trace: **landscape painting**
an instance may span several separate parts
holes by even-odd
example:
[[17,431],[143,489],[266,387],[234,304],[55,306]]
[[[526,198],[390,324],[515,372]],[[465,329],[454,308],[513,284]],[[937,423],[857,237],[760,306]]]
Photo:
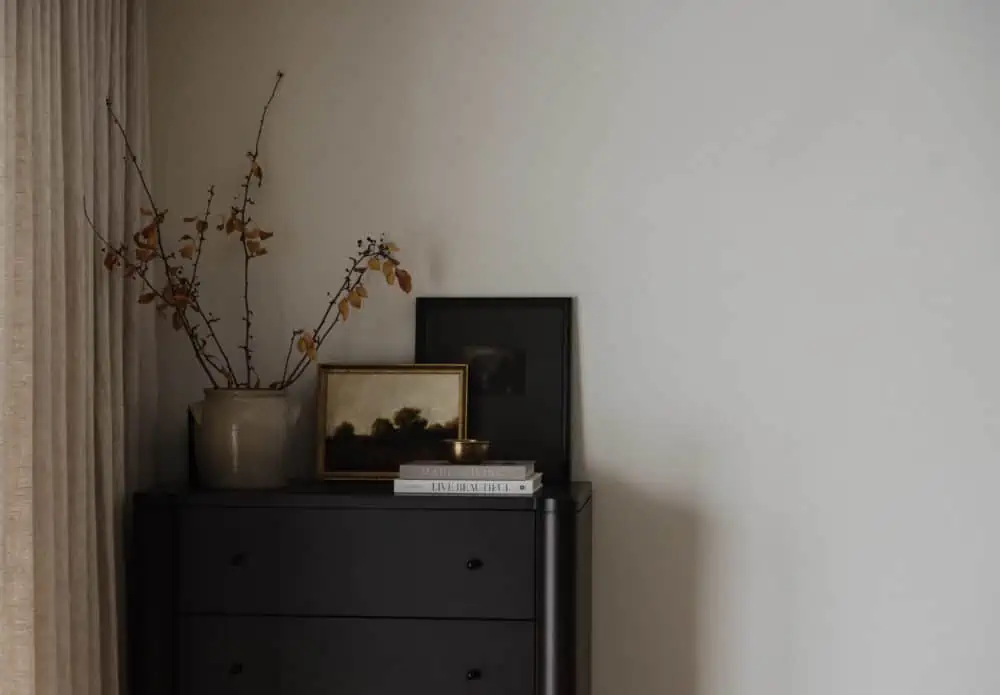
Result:
[[464,365],[405,365],[377,366],[321,365],[319,375],[318,404],[319,424],[319,472],[322,478],[372,478],[395,477],[401,464],[416,460],[441,460],[447,456],[447,440],[466,437],[466,396],[468,385],[468,367]]

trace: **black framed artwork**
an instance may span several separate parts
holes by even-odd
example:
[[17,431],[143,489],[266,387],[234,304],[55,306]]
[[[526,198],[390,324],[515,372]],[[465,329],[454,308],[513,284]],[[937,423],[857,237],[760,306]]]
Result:
[[415,355],[417,363],[459,363],[469,365],[468,436],[491,441],[489,458],[496,460],[534,460],[547,483],[570,480],[570,399],[572,299],[559,297],[525,298],[456,298],[422,297],[415,300],[417,313]]

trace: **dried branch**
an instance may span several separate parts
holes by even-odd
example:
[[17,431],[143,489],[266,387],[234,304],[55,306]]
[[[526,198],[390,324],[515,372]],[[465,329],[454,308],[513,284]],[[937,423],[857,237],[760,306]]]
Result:
[[208,227],[208,221],[211,215],[211,208],[215,194],[215,187],[213,185],[209,187],[207,201],[204,216],[196,221],[197,245],[192,270],[191,283],[193,287],[197,287],[197,276],[205,237],[205,233]]
[[[190,306],[204,321],[208,331],[227,366],[228,372],[220,370],[226,378],[228,385],[235,385],[235,376],[227,355],[212,326],[212,322],[202,308],[196,297],[190,295],[197,290],[193,281],[187,283],[191,289],[185,293],[183,284],[178,282],[178,278],[182,278],[182,269],[171,264],[165,249],[161,227],[166,215],[166,210],[161,210],[156,203],[125,129],[114,110],[112,101],[109,97],[105,103],[108,112],[121,136],[127,152],[127,158],[131,163],[141,183],[151,210],[156,230],[156,241],[171,297],[180,293],[191,298]],[[191,324],[187,317],[183,307],[177,307],[175,300],[167,303],[178,312],[183,326],[193,347],[198,352],[196,337],[191,330]],[[204,221],[206,228],[214,193],[214,187],[210,188]],[[203,244],[204,228],[199,233]],[[192,278],[197,267],[197,262],[192,273]],[[213,386],[218,387],[213,377]],[[201,361],[203,355],[197,355]],[[198,228],[204,226],[199,223]]]
[[[173,307],[178,313],[184,323],[185,331],[189,338],[197,360],[214,387],[218,389],[218,383],[204,358],[204,354],[200,347],[197,343],[193,332],[182,310],[175,306],[173,299],[167,297],[148,280],[147,272],[144,268],[136,273],[154,296],[166,305]],[[131,264],[126,254],[127,248],[124,244],[122,248],[115,248],[98,230],[86,207],[86,201],[84,201],[84,215],[87,222],[95,236],[102,243],[109,253],[114,254],[124,264]]]
[[192,307],[203,320],[210,337],[220,354],[226,368],[220,370],[226,377],[228,386],[232,387],[237,385],[234,370],[226,352],[219,339],[213,327],[214,319],[206,312],[201,307],[199,286],[197,280],[197,276],[205,238],[205,233],[209,226],[209,219],[211,215],[211,208],[215,194],[215,188],[213,184],[208,190],[205,212],[203,216],[195,220],[197,243],[193,262],[190,282],[192,303]]
[[275,388],[283,388],[288,374],[288,370],[291,356],[296,340],[300,336],[302,332],[301,330],[294,330],[291,335],[285,359],[281,379],[271,386]]
[[[127,158],[131,163],[136,171],[155,219],[158,220],[157,227],[165,216],[165,210],[162,214],[157,207],[148,184],[131,144],[126,131],[113,109],[113,103],[110,97],[107,97],[105,101],[106,108],[115,125],[122,137],[127,154]],[[162,238],[161,241],[160,239],[162,253]]]
[[[346,316],[338,309],[344,301],[353,296],[362,285],[366,274],[371,268],[366,264],[371,260],[377,260],[381,263],[389,262],[396,268],[399,264],[392,254],[396,248],[394,244],[386,243],[383,239],[377,240],[368,237],[366,246],[359,240],[362,250],[357,258],[350,257],[351,265],[345,269],[345,277],[339,289],[332,296],[321,318],[312,333],[316,350],[320,349],[334,327]],[[280,388],[285,388],[293,384],[303,375],[311,360],[307,354],[303,354],[295,365],[287,378],[283,376]],[[409,291],[409,287],[403,287],[404,291]],[[339,311],[334,313],[335,306]],[[333,318],[329,319],[332,312]]]
[[[348,268],[346,272],[345,280],[329,302],[323,315],[312,333],[317,349],[321,346],[330,329],[340,321],[341,315],[339,311],[335,314],[331,323],[324,330],[324,326],[331,312],[350,291],[356,289],[362,282],[366,269],[362,269],[361,273],[354,279],[355,272],[353,268]],[[280,388],[286,388],[291,385],[301,377],[310,362],[307,354],[302,354],[292,370],[291,374],[287,379],[283,378]]]
[[265,105],[260,118],[254,149],[248,155],[250,160],[249,169],[244,179],[243,187],[243,199],[239,208],[238,217],[240,224],[241,241],[244,253],[244,271],[243,275],[244,283],[244,317],[245,329],[243,349],[244,352],[248,387],[254,370],[252,363],[252,340],[251,327],[253,314],[250,308],[249,297],[249,270],[250,260],[254,255],[251,250],[247,233],[250,220],[247,215],[247,207],[250,201],[250,189],[252,181],[256,176],[259,188],[262,183],[263,171],[258,162],[260,144],[268,111],[275,97],[284,75],[280,70],[276,75],[272,91]]
[[[260,147],[267,116],[283,77],[280,71],[261,114],[253,150],[247,152],[249,167],[229,212],[216,227],[228,234],[238,230],[244,257],[243,295],[244,313],[244,342],[238,346],[243,351],[246,371],[245,381],[238,378],[213,326],[219,319],[203,308],[200,295],[199,269],[215,193],[215,187],[209,188],[203,217],[185,217],[183,222],[196,224],[197,236],[183,234],[178,252],[168,252],[161,232],[168,211],[158,207],[125,129],[113,109],[111,99],[105,100],[108,113],[124,142],[127,157],[140,180],[149,208],[140,208],[141,215],[149,218],[142,230],[133,235],[135,261],[129,261],[133,250],[127,241],[114,247],[98,230],[84,204],[84,213],[96,239],[106,246],[104,264],[110,270],[123,265],[125,278],[139,277],[147,290],[137,298],[143,304],[156,302],[158,311],[172,310],[173,328],[185,331],[199,364],[215,388],[219,387],[218,375],[224,376],[227,386],[238,388],[259,388],[260,377],[253,364],[253,313],[249,300],[249,261],[268,252],[263,243],[274,234],[258,228],[248,210],[256,203],[251,194],[256,179],[256,191],[262,187],[263,171],[259,159]],[[280,380],[272,383],[271,388],[283,389],[301,378],[334,327],[347,319],[349,314],[361,309],[369,293],[363,282],[371,270],[380,271],[389,285],[396,284],[407,293],[411,291],[412,279],[392,255],[399,250],[394,244],[369,237],[357,242],[358,254],[351,257],[341,287],[332,295],[314,331],[295,329],[290,339]],[[149,272],[161,267],[165,277],[164,287],[157,287]],[[291,358],[296,345],[302,354],[293,365]]]

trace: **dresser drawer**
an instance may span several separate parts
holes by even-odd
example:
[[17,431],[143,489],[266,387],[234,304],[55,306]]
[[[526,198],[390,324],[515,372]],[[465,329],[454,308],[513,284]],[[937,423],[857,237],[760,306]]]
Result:
[[283,510],[249,509],[191,509],[181,513],[181,609],[190,613],[272,614],[314,616],[340,616],[533,619],[535,587],[534,514],[498,511],[352,510],[308,509]]
[[281,687],[281,659],[283,631],[279,619],[235,617],[198,617],[182,617],[178,637],[178,695],[285,695]]
[[286,515],[280,509],[262,508],[235,509],[227,508],[182,509],[178,521],[179,577],[178,593],[180,611],[185,612],[215,612],[230,613],[253,612],[275,612],[280,586],[280,552],[283,520]]
[[288,515],[289,527],[282,542],[282,612],[300,615],[322,614],[397,617],[439,617],[532,619],[534,612],[534,515],[514,512],[416,511],[331,511],[307,510]]
[[534,682],[534,629],[532,623],[435,620],[395,620],[347,618],[264,618],[191,616],[184,620],[181,685],[185,695],[310,695],[327,692],[345,695],[388,695],[410,693],[417,695],[531,695]]

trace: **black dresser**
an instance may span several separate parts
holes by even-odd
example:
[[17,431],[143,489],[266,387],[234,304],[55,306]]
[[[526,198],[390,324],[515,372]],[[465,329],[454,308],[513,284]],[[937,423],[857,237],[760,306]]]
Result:
[[389,482],[316,484],[264,492],[152,492],[136,495],[134,509],[134,549],[130,571],[132,677],[135,695],[590,695],[590,674],[592,498],[590,484],[548,485],[531,498],[394,496]]

